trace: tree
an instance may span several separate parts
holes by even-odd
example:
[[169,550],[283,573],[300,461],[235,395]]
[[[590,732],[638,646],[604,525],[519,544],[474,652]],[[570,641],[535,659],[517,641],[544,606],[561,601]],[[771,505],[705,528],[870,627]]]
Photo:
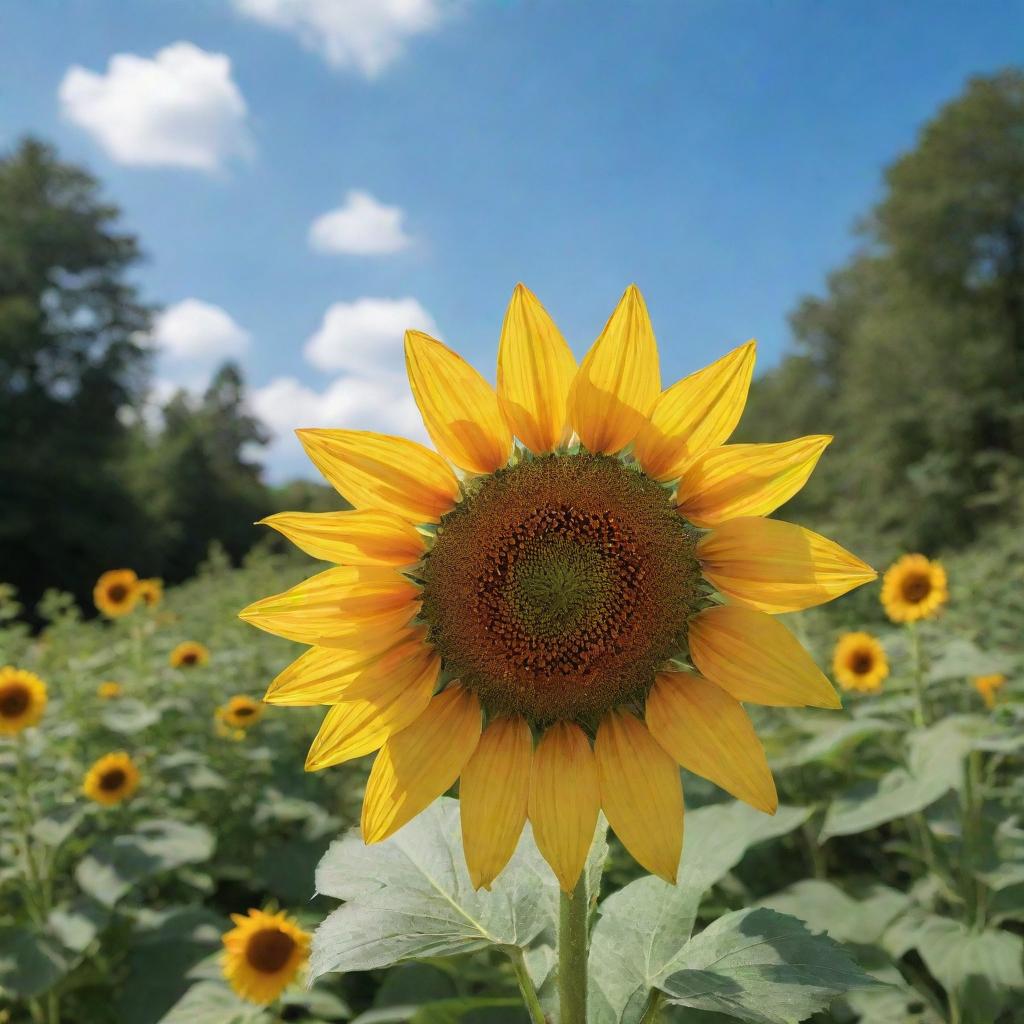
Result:
[[87,597],[92,580],[104,569],[131,563],[142,568],[151,560],[144,515],[122,472],[129,432],[118,413],[136,403],[146,383],[147,357],[137,340],[149,327],[150,313],[125,275],[141,257],[136,238],[119,230],[120,210],[101,199],[97,182],[85,171],[60,161],[50,147],[29,138],[0,160],[0,409],[0,484],[4,514],[0,518],[0,573],[32,603],[48,586],[61,585]]

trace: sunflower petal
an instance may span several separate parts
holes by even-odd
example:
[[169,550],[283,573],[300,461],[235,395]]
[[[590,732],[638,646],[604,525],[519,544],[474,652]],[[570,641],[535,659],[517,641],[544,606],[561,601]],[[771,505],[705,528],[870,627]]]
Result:
[[324,571],[282,593],[259,600],[239,613],[241,618],[260,629],[295,641],[321,646],[332,646],[335,641],[344,640],[343,646],[351,646],[352,635],[371,628],[385,630],[398,628],[409,622],[418,609],[419,587],[393,569],[379,567],[343,566]]
[[565,722],[557,722],[546,731],[534,753],[529,802],[529,814],[537,846],[556,876],[563,891],[572,892],[583,868],[596,828],[600,804],[600,793],[596,763],[588,739],[579,727]]
[[431,700],[425,711],[408,726],[390,737],[379,752],[370,774],[363,805],[361,827],[365,843],[374,843],[385,839],[418,814],[453,785],[477,746],[481,730],[481,713],[476,695],[456,684],[449,687]]
[[875,571],[839,545],[818,534],[793,524],[756,517],[728,520],[698,542],[696,551],[704,576],[722,593],[735,600],[770,613],[796,611],[824,603],[876,578]]
[[380,565],[397,567],[411,565],[419,561],[426,549],[425,538],[405,519],[395,513],[377,509],[318,513],[281,512],[260,520],[259,524],[271,526],[306,553],[321,560],[348,565]]
[[430,703],[439,672],[439,660],[420,666],[415,673],[398,673],[385,678],[374,696],[335,704],[328,712],[308,753],[305,766],[306,771],[314,771],[368,754],[380,748],[391,736],[410,725],[424,713]]
[[490,473],[506,464],[512,449],[512,434],[501,412],[496,394],[488,382],[459,355],[440,342],[418,331],[407,331],[405,337],[406,366],[411,388],[428,433],[439,451],[457,466],[474,473]]
[[613,830],[638,863],[670,884],[675,884],[682,849],[684,817],[683,796],[678,767],[638,719],[628,712],[611,712],[602,720],[597,733],[594,750],[598,772],[602,807]]
[[768,515],[789,499],[803,487],[831,439],[829,435],[813,435],[778,444],[750,444],[728,445],[712,449],[700,456],[686,468],[679,482],[676,499],[680,513],[699,527],[709,528],[733,518]]
[[376,508],[391,511],[413,523],[436,523],[443,514],[452,508],[459,495],[458,481],[448,464],[436,453],[409,439],[362,431],[303,429],[296,432],[310,459],[332,486],[358,509]]
[[660,387],[657,345],[644,300],[635,285],[630,285],[600,335],[587,354],[574,379],[569,398],[569,419],[584,446],[592,452],[614,454],[632,442],[645,423],[657,398]]
[[509,861],[518,843],[527,815],[533,745],[532,735],[524,719],[516,717],[496,719],[483,733],[476,750],[463,770],[460,783],[460,801],[463,844],[467,865],[474,888],[488,888]]
[[330,647],[311,647],[273,680],[264,697],[266,703],[284,706],[313,706],[372,697],[383,674],[399,673],[408,678],[422,670],[431,652],[425,643],[426,630],[423,626],[382,633],[387,640],[386,646],[341,649]]
[[643,469],[654,478],[663,481],[678,478],[688,463],[705,451],[723,444],[738,424],[745,405],[754,366],[756,343],[751,340],[705,368],[681,380],[661,393],[645,426],[637,437],[634,452]]
[[835,709],[842,706],[838,695],[810,656],[785,626],[766,613],[739,606],[713,606],[697,614],[689,623],[690,654],[697,669],[704,677],[722,687],[737,700],[773,706],[809,706]]
[[674,671],[659,673],[646,703],[646,723],[654,739],[684,768],[710,780],[736,797],[767,813],[774,814],[778,805],[775,784],[761,743],[747,714],[740,703],[719,686],[693,673]]
[[577,368],[572,353],[554,322],[532,292],[521,284],[517,284],[504,319],[497,361],[497,391],[500,405],[512,430],[531,451],[538,454],[552,450],[561,442],[566,431],[568,394]]

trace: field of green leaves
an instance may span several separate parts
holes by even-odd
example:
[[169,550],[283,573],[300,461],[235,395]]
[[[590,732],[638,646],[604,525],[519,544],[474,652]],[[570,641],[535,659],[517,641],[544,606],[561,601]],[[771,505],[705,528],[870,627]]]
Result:
[[[216,552],[189,583],[168,590],[160,604],[111,621],[84,617],[68,597],[51,590],[40,608],[46,627],[33,634],[11,590],[0,591],[0,663],[31,671],[46,683],[49,700],[37,725],[0,738],[0,1020],[41,1024],[222,1024],[281,1021],[439,1024],[528,1021],[516,979],[528,974],[545,1010],[550,1006],[557,888],[527,836],[491,893],[473,893],[461,858],[456,802],[444,799],[381,846],[366,848],[352,835],[370,759],[308,775],[302,765],[321,712],[269,707],[248,726],[232,725],[219,710],[235,695],[259,700],[268,682],[297,653],[289,644],[239,623],[237,610],[310,574],[310,565],[262,551],[234,570]],[[606,859],[592,934],[589,1017],[598,1024],[661,1020],[782,1022],[805,1019],[880,1024],[1024,1021],[1024,633],[1024,558],[1011,532],[945,562],[950,602],[938,617],[912,631],[886,621],[876,584],[819,610],[786,617],[828,672],[839,636],[865,630],[883,642],[891,672],[877,691],[846,694],[844,712],[759,708],[756,721],[778,781],[781,807],[772,819],[739,804],[702,780],[686,774],[686,839],[678,887],[644,876],[611,836],[595,841],[591,864]],[[271,1007],[245,1002],[222,974],[222,935],[250,908],[285,910],[315,937],[309,966]],[[130,798],[107,806],[82,789],[88,770],[100,757],[123,750],[140,772]],[[185,640],[206,645],[209,662],[172,668],[170,653]],[[766,934],[759,955],[737,953],[736,934]],[[809,935],[823,932],[840,944],[823,962]],[[974,679],[1005,676],[986,701]]]

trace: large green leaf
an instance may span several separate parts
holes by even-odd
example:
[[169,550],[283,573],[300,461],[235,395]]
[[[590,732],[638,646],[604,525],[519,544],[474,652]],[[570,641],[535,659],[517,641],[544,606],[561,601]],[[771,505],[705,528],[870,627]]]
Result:
[[96,844],[76,868],[75,876],[83,891],[107,906],[113,906],[140,881],[187,864],[205,862],[212,855],[215,843],[212,833],[203,826],[186,824],[168,819],[154,819],[139,824],[134,832]]
[[81,953],[87,948],[106,925],[110,917],[110,909],[88,897],[82,896],[69,904],[56,907],[51,913],[48,920],[49,927],[65,948],[74,953]]
[[679,959],[679,969],[670,974],[660,986],[675,1005],[724,1013],[757,1024],[791,1024],[827,1007],[836,997],[856,988],[879,984],[857,966],[835,942],[823,935],[814,935],[797,919],[762,908],[744,910],[724,915],[688,943]]
[[971,641],[960,637],[954,637],[945,643],[939,656],[933,661],[928,673],[929,680],[936,682],[952,679],[963,680],[976,676],[999,673],[1008,673],[1012,667],[1012,663],[1006,655],[984,651]]
[[0,991],[19,998],[30,998],[47,991],[63,977],[69,966],[67,955],[59,943],[51,936],[23,927],[2,927],[0,931]]
[[205,981],[192,986],[172,1008],[159,1020],[159,1024],[270,1024],[274,1017],[259,1007],[241,1000],[225,985],[214,982]]
[[512,1024],[525,1020],[519,999],[508,997],[459,997],[416,1005],[400,1005],[370,1010],[355,1018],[351,1024],[460,1024],[471,1021],[481,1024],[493,1022],[506,1022]]
[[84,811],[81,805],[70,804],[57,807],[45,816],[38,818],[33,824],[31,829],[33,837],[43,844],[52,847],[58,847],[74,832],[84,815]]
[[900,727],[894,722],[877,718],[830,718],[824,720],[814,719],[815,734],[789,753],[773,756],[771,760],[773,769],[780,770],[829,760],[854,748],[863,741],[878,734],[895,731]]
[[590,958],[590,995],[592,1024],[639,1021],[649,994],[679,963],[679,956],[690,936],[703,893],[739,863],[747,849],[760,842],[786,834],[807,820],[811,809],[780,807],[775,816],[767,816],[739,802],[701,808],[687,814],[686,833],[677,886],[649,875],[637,880],[607,898],[600,906],[600,916],[593,935]]
[[[490,892],[473,890],[462,851],[458,800],[440,799],[384,843],[367,847],[355,831],[331,845],[316,873],[317,892],[347,901],[324,921],[314,937],[311,959],[311,978],[329,971],[370,970],[413,957],[443,956],[469,952],[489,946],[525,947],[556,920],[558,889],[551,871],[538,853],[528,826],[510,863],[494,883]],[[602,830],[591,851],[589,876],[607,854]]]

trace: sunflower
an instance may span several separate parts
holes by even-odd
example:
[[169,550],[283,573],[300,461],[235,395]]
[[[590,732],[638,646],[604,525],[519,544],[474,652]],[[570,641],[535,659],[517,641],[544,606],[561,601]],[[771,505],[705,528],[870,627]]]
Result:
[[602,807],[618,837],[646,869],[674,882],[684,833],[679,763],[770,814],[778,801],[764,752],[741,703],[838,708],[840,699],[806,651],[773,615],[820,604],[876,577],[866,564],[819,534],[765,517],[801,488],[830,439],[820,435],[777,444],[724,445],[743,409],[753,369],[753,341],[661,392],[656,343],[641,293],[630,286],[580,367],[542,305],[520,284],[504,317],[495,390],[454,351],[418,331],[405,334],[410,386],[437,452],[402,438],[351,430],[301,430],[298,435],[315,465],[353,506],[352,511],[277,514],[264,520],[312,556],[338,564],[285,592],[256,602],[240,614],[254,626],[313,646],[269,685],[267,703],[331,706],[306,760],[313,771],[379,750],[368,781],[361,822],[365,842],[383,841],[461,778],[463,844],[473,884],[487,887],[511,856],[526,818],[564,890],[574,888]]
[[835,647],[833,658],[833,674],[845,690],[877,691],[889,674],[889,667],[885,651],[878,639],[865,632],[855,632],[842,635]]
[[995,673],[972,678],[972,683],[989,709],[994,708],[997,702],[997,695],[1007,681],[1006,676],[1000,673]]
[[11,666],[0,667],[0,735],[15,735],[39,721],[45,709],[48,697],[46,684],[34,673]]
[[171,652],[169,658],[170,665],[175,668],[189,668],[199,665],[204,665],[209,661],[210,655],[207,647],[197,641],[184,641],[176,646]]
[[163,580],[156,577],[138,580],[138,592],[140,600],[149,608],[155,608],[161,603],[163,595]]
[[949,600],[946,572],[940,563],[931,561],[921,554],[909,554],[901,557],[886,572],[883,579],[881,599],[888,617],[894,622],[907,623],[934,617],[940,609]]
[[120,751],[104,755],[92,765],[85,776],[82,788],[84,795],[95,802],[107,806],[116,805],[130,798],[138,788],[140,773],[132,758],[126,752]]
[[94,587],[93,593],[95,605],[106,617],[115,618],[128,614],[134,609],[139,598],[139,581],[135,571],[128,569],[119,569],[103,572]]
[[120,683],[113,681],[105,681],[100,684],[97,689],[97,696],[106,700],[119,698],[123,693],[123,689]]
[[217,717],[225,725],[231,728],[244,729],[254,725],[262,716],[265,710],[265,705],[244,695],[235,695],[230,698],[228,702],[217,710]]
[[236,927],[222,936],[225,949],[222,963],[224,976],[239,996],[253,1003],[264,1005],[272,1003],[295,977],[308,959],[310,936],[282,911],[272,914],[256,909],[250,909],[247,915],[231,914]]

